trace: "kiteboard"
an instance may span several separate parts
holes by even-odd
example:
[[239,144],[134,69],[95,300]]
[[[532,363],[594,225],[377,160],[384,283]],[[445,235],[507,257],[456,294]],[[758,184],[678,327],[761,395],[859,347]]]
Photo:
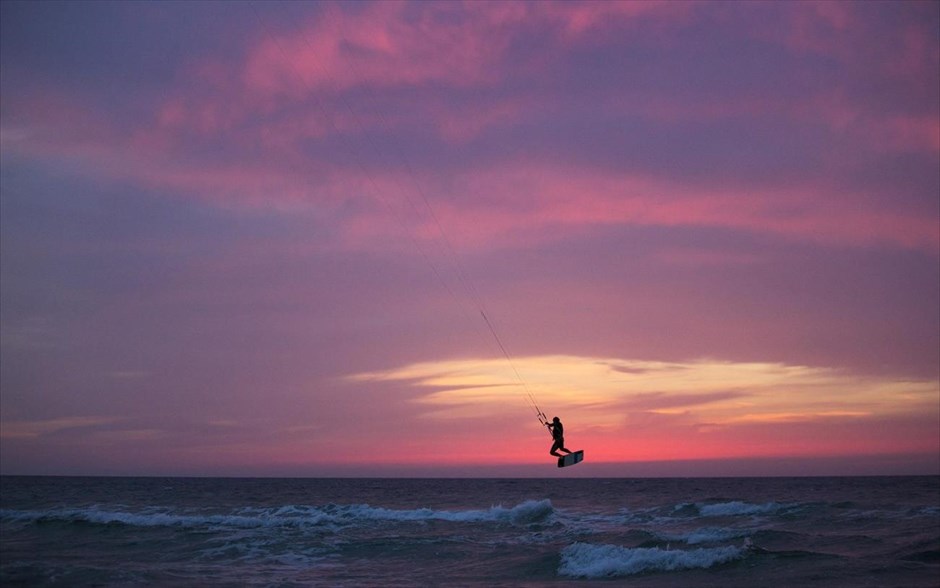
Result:
[[558,458],[558,467],[560,468],[574,465],[580,463],[583,459],[584,450],[578,450],[578,451],[568,454]]

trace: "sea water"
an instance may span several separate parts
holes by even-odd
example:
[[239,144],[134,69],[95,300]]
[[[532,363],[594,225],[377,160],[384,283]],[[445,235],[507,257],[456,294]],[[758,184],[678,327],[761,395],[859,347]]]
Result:
[[279,479],[0,477],[0,586],[592,586],[848,586],[940,587],[940,477],[703,479]]

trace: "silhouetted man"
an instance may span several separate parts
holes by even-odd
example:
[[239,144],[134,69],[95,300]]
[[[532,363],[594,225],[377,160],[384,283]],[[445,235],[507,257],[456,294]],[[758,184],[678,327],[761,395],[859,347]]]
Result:
[[554,440],[553,444],[550,450],[550,454],[556,457],[562,457],[562,455],[557,452],[559,449],[569,454],[573,452],[564,447],[564,429],[559,417],[555,416],[551,423],[544,423],[549,428]]

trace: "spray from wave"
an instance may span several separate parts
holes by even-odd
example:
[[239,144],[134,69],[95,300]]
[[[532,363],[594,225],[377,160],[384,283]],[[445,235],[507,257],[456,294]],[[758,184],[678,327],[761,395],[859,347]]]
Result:
[[731,546],[685,550],[666,550],[658,548],[629,548],[613,545],[598,545],[583,543],[575,543],[562,550],[562,559],[558,571],[560,575],[588,579],[623,576],[655,571],[671,571],[687,569],[705,568],[743,558],[746,553],[745,549]]

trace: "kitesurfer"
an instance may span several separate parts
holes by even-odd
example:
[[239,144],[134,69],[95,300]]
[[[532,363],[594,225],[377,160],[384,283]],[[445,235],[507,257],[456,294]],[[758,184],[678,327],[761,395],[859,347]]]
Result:
[[569,454],[573,452],[564,447],[564,429],[559,417],[555,416],[551,423],[545,423],[552,435],[554,441],[549,453],[556,457],[563,457],[556,451],[560,450]]

